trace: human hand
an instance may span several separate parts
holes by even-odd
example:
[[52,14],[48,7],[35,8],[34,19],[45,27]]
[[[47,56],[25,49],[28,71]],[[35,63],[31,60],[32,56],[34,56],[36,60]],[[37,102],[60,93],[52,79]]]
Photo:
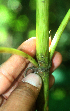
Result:
[[[2,104],[0,108],[1,111],[24,111],[22,110],[26,111],[30,111],[33,107],[35,103],[41,88],[42,84],[41,78],[37,75],[33,73],[32,74],[30,70],[28,73],[30,74],[25,77],[27,78],[24,78],[24,75],[26,67],[31,67],[32,65],[28,60],[20,56],[16,55],[12,55],[6,62],[1,65],[0,70],[0,96],[1,94],[0,99],[0,103]],[[19,49],[23,51],[33,57],[35,56],[36,50],[35,51],[36,47],[36,38],[34,37],[30,39],[28,40],[27,40],[20,45],[18,49]],[[61,54],[59,52],[55,52],[53,57],[52,60],[52,66],[50,70],[49,81],[49,87],[51,87],[52,86],[54,82],[54,77],[50,74],[61,64],[62,58]]]

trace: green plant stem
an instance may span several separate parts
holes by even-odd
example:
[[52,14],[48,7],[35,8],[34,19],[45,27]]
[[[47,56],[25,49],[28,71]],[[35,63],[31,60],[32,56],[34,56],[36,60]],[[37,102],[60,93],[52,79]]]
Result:
[[[48,20],[49,16],[49,0],[36,0],[36,56],[38,61],[39,67],[39,69],[42,71],[39,71],[39,75],[40,75],[43,81],[42,89],[41,90],[39,95],[39,99],[37,101],[37,111],[48,111],[47,109],[48,101],[49,85],[49,72],[46,70],[45,70],[48,66],[49,58],[49,20],[48,22],[49,18]],[[42,69],[44,69],[44,70],[43,72]]]
[[25,53],[19,50],[12,48],[0,47],[0,53],[9,53],[18,55],[26,58],[27,59],[37,67],[38,67],[38,63],[35,61],[36,60],[32,58],[32,57]]
[[[34,64],[37,68],[39,65],[39,69],[38,73],[41,77],[43,81],[42,88],[40,92],[39,99],[38,97],[37,104],[37,111],[48,111],[48,102],[49,86],[49,72],[48,68],[49,62],[49,31],[48,27],[49,27],[48,23],[49,23],[48,19],[49,7],[49,0],[36,0],[36,54],[38,62],[38,64],[33,58],[27,54],[19,50],[11,48],[1,47],[0,48],[0,53],[9,53],[18,55],[24,57]],[[54,53],[55,49],[57,45],[61,35],[65,28],[67,24],[70,19],[70,9],[69,9],[66,15],[60,25],[55,35],[53,40],[52,41],[50,48],[50,60],[51,60]]]
[[56,33],[52,41],[50,48],[50,61],[52,58],[57,45],[62,34],[67,24],[70,19],[70,9],[69,9],[63,20],[60,25],[57,31],[56,32]]
[[[49,5],[48,7],[49,1],[50,0],[36,0],[36,54],[38,61],[38,62],[40,66],[39,60],[41,60],[47,63],[48,63],[48,55],[47,57],[49,50],[48,46],[49,48],[48,42],[49,44],[49,37],[48,39],[49,35],[49,28],[48,30],[49,25],[47,24],[49,24],[48,17],[49,13],[48,15],[49,11],[48,10]],[[41,61],[41,65],[42,67],[42,63]]]

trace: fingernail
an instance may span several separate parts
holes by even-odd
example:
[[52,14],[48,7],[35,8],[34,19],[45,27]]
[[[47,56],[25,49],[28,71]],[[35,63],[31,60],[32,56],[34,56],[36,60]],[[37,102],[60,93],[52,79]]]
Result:
[[41,88],[42,84],[42,80],[40,76],[36,74],[32,73],[30,73],[30,74],[26,76],[26,77],[21,80],[24,82],[26,82],[38,88]]

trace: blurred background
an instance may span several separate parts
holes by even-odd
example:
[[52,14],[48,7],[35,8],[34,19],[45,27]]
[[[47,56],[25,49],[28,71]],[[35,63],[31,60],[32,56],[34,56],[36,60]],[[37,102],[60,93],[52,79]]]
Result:
[[[31,37],[35,37],[36,35],[36,0],[0,0],[0,48],[1,46],[8,47],[17,48],[22,42]],[[63,33],[56,49],[56,51],[59,51],[62,55],[63,59],[62,63],[59,68],[56,69],[53,73],[53,74],[55,78],[55,82],[53,86],[50,90],[49,99],[49,111],[70,111],[70,76],[70,22],[69,22],[66,27]],[[70,0],[50,0],[50,4],[49,19],[49,30],[51,30],[51,31],[52,39],[53,37],[65,15],[70,7]],[[10,57],[10,54],[0,54],[0,64],[1,64],[5,61]]]

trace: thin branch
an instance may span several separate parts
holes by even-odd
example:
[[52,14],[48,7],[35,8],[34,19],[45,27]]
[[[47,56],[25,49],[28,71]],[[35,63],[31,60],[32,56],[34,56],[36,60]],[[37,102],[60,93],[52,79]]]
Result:
[[70,9],[69,9],[63,20],[60,25],[52,41],[50,48],[50,60],[51,60],[57,45],[62,34],[67,24],[70,19]]
[[26,58],[27,59],[37,67],[38,67],[38,63],[35,61],[36,60],[32,58],[32,57],[25,53],[19,50],[12,48],[0,47],[0,53],[9,53],[18,55]]

